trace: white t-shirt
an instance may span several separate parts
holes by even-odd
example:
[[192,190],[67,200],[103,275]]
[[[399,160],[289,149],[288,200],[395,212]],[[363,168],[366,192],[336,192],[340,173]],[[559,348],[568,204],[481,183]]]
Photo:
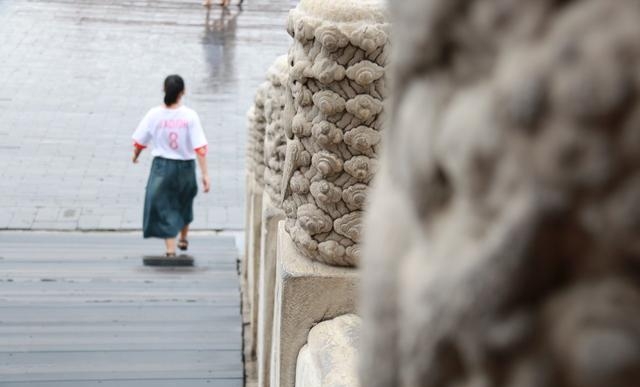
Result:
[[202,148],[206,150],[207,142],[198,114],[193,110],[185,106],[181,106],[172,110],[162,105],[149,110],[136,129],[132,137],[136,146],[145,147],[152,143],[152,155],[175,160],[192,160],[196,158],[196,151]]

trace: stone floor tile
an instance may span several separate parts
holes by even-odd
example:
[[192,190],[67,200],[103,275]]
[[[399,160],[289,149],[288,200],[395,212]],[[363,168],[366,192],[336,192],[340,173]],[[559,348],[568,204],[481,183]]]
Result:
[[[33,2],[18,0],[1,0],[0,8],[0,73],[7,75],[0,80],[0,193],[0,208],[9,207],[34,209],[44,207],[51,210],[13,215],[7,226],[11,228],[30,228],[33,223],[77,221],[79,229],[92,229],[102,225],[114,226],[117,221],[105,217],[121,215],[122,208],[138,211],[138,216],[125,216],[120,222],[122,228],[141,221],[142,201],[151,158],[145,153],[137,166],[130,163],[130,134],[146,111],[161,102],[161,81],[169,73],[182,73],[187,83],[186,104],[198,111],[211,145],[208,162],[214,187],[211,193],[197,195],[196,205],[207,209],[207,217],[198,225],[207,228],[213,223],[223,229],[242,227],[242,212],[226,208],[243,208],[244,156],[246,133],[246,112],[251,105],[256,87],[263,82],[266,71],[276,57],[287,52],[291,40],[284,29],[287,11],[297,2],[286,0],[252,0],[240,8],[234,6],[224,13],[219,7],[203,8],[197,0],[176,0],[161,2],[40,0]],[[226,216],[209,219],[209,209],[225,212]],[[21,127],[19,133],[9,128]],[[68,209],[80,211],[73,214]]]

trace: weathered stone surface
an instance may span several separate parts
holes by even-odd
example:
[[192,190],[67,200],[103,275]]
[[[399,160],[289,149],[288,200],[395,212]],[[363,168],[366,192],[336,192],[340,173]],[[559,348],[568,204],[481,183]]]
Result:
[[[268,361],[268,351],[260,351],[259,344],[270,337],[266,337],[264,331],[260,332],[259,326],[270,325],[270,321],[260,321],[260,311],[265,308],[267,313],[272,314],[272,305],[264,305],[264,302],[273,303],[273,296],[268,300],[263,299],[270,294],[262,287],[269,286],[273,292],[273,281],[269,281],[265,284],[263,276],[268,275],[260,265],[268,262],[270,268],[275,266],[275,252],[271,253],[270,257],[266,257],[262,243],[265,237],[262,222],[266,215],[268,221],[273,215],[271,209],[265,214],[262,204],[264,197],[269,203],[280,202],[280,191],[285,151],[284,122],[289,119],[285,113],[286,84],[288,77],[287,55],[278,58],[268,70],[267,79],[257,90],[254,105],[248,113],[249,121],[247,169],[251,178],[247,185],[248,192],[246,226],[247,231],[245,260],[243,264],[246,287],[250,323],[248,328],[250,332],[247,352],[252,359],[258,359],[258,368],[262,367],[260,361]],[[270,232],[275,235],[278,221],[274,221]],[[262,370],[266,369],[263,363]]]
[[296,364],[299,352],[306,342],[310,331],[317,323],[356,311],[356,299],[359,276],[357,269],[331,266],[303,257],[284,228],[284,220],[279,225],[277,252],[277,266],[270,378],[270,386],[287,387],[294,387]]
[[272,201],[279,203],[281,195],[282,175],[282,170],[285,158],[286,148],[286,142],[284,128],[286,121],[290,121],[293,117],[287,115],[285,110],[286,98],[286,87],[288,80],[288,69],[287,56],[283,55],[276,60],[267,73],[267,77],[270,84],[266,91],[266,98],[264,103],[265,125],[264,148],[264,160],[265,168],[264,172],[265,190],[269,195]]
[[391,2],[394,16],[394,116],[366,222],[364,252],[362,384],[369,387],[413,386],[560,387],[640,386],[640,253],[638,220],[640,133],[640,9],[636,1],[467,1],[433,0]]
[[250,331],[248,346],[248,353],[252,360],[256,360],[258,337],[259,295],[259,279],[260,267],[262,219],[263,209],[262,202],[264,194],[263,189],[256,179],[253,183],[250,192],[248,205],[249,217],[249,222],[246,227],[246,236],[248,241],[247,250],[245,258],[246,262],[245,266],[247,271],[246,278],[246,287],[249,315],[249,326],[247,327]]
[[385,68],[388,64],[388,26],[386,11],[381,1],[365,0],[342,2],[330,2],[318,0],[302,0],[298,7],[290,12],[288,30],[294,40],[288,58],[289,72],[288,87],[289,95],[285,112],[293,117],[289,127],[285,127],[287,145],[281,192],[284,208],[287,215],[287,230],[300,250],[306,257],[333,265],[355,266],[359,259],[357,233],[362,197],[376,170],[380,133],[384,120],[383,101],[387,94],[385,79]]
[[[241,282],[246,285],[248,281],[248,259],[249,245],[251,242],[249,239],[249,233],[251,221],[251,211],[252,195],[254,190],[255,180],[252,172],[250,172],[247,165],[247,172],[245,180],[245,200],[244,217],[245,235],[242,260],[240,264],[240,270]],[[247,164],[249,161],[247,157]]]
[[298,356],[296,371],[296,380],[295,387],[359,387],[357,367],[361,320],[357,315],[348,314],[320,323],[311,329],[307,343],[301,350]]
[[[264,186],[265,166],[265,132],[267,125],[267,118],[265,112],[265,104],[269,98],[269,91],[272,86],[269,81],[266,81],[257,89],[254,101],[254,105],[249,110],[247,114],[248,122],[247,149],[246,166],[248,172],[253,175],[260,186]],[[270,113],[273,104],[269,103]]]
[[258,381],[258,387],[268,387],[270,382],[271,347],[272,343],[274,299],[276,276],[277,248],[277,236],[279,223],[285,219],[284,213],[272,200],[269,195],[265,192],[262,203],[262,217],[261,248],[259,269],[260,273],[259,278],[258,310],[257,345]]

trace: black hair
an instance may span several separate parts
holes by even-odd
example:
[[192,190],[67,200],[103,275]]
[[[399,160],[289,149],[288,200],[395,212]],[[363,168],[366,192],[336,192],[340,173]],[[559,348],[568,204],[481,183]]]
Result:
[[185,87],[183,78],[178,75],[170,75],[165,78],[164,84],[164,90],[165,94],[164,101],[165,105],[169,106],[174,104],[178,101],[179,95],[183,92]]

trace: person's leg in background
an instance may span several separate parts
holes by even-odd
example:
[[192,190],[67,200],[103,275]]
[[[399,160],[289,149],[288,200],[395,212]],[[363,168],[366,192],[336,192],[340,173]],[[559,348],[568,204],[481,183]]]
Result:
[[165,238],[166,254],[168,256],[175,256],[176,252],[176,238],[167,238],[166,240]]
[[180,238],[178,242],[178,247],[182,250],[187,250],[188,248],[188,244],[189,244],[188,240],[189,224],[187,224],[181,229],[180,234]]

